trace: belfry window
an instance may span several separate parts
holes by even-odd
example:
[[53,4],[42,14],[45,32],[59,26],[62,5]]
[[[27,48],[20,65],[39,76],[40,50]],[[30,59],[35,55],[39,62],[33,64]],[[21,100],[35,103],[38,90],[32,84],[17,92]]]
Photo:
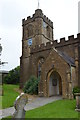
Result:
[[46,28],[46,33],[48,38],[50,38],[50,29],[48,25]]
[[29,25],[27,31],[27,36],[29,37],[33,35],[33,25]]

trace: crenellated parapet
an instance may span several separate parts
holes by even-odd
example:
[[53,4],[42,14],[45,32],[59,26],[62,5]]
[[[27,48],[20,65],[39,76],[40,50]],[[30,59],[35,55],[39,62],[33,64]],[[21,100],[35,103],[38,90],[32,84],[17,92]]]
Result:
[[47,42],[45,46],[45,44],[37,45],[33,48],[32,46],[31,49],[31,53],[37,52],[45,50],[48,50],[52,48],[53,47],[57,48],[60,47],[66,46],[74,44],[78,44],[78,43],[80,39],[80,32],[78,35],[77,33],[77,38],[74,38],[74,35],[68,36],[68,40],[65,39],[65,36],[64,38],[60,38],[60,42],[57,41],[59,40],[55,40],[52,42]]
[[52,27],[53,27],[53,23],[49,18],[44,15],[41,9],[38,9],[34,11],[36,12],[31,16],[33,17],[28,16],[26,20],[24,19],[22,19],[22,25],[25,25],[31,22],[32,22],[37,18],[42,18],[44,22],[45,22],[51,26]]

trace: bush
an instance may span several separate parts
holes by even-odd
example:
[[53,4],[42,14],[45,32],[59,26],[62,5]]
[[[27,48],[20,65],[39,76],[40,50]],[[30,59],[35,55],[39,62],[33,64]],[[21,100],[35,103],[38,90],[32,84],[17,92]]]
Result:
[[38,94],[38,87],[39,79],[34,76],[31,76],[29,80],[25,83],[23,91],[24,91],[24,93],[34,94]]
[[10,84],[18,84],[20,79],[20,66],[19,66],[15,68],[10,71],[9,71],[8,75],[4,78],[3,83]]
[[73,94],[76,93],[80,93],[80,87],[74,87],[73,90]]
[[75,97],[75,93],[80,93],[80,87],[74,87],[72,93],[73,91],[74,99]]

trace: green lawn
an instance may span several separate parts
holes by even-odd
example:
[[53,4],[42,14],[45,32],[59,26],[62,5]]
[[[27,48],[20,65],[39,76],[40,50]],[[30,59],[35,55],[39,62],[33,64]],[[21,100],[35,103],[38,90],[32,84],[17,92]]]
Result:
[[[28,118],[26,119],[31,118],[33,118],[31,120],[33,120],[34,117],[35,118],[72,118],[71,120],[73,119],[74,120],[73,118],[77,118],[79,117],[78,111],[77,113],[75,110],[76,103],[75,100],[58,100],[54,102],[53,102],[41,107],[31,110],[27,111],[26,114],[25,118]],[[11,117],[6,117],[9,118],[9,119],[10,120],[10,118],[13,118]]]
[[[29,118],[78,118],[78,112],[75,111],[76,101],[74,100],[59,100],[54,102],[53,102],[41,107],[31,110],[26,112],[26,116],[24,117]],[[13,106],[14,102],[16,98],[19,94],[19,93],[15,91],[15,88],[19,89],[17,88],[20,86],[16,85],[6,85],[4,84],[3,86],[4,96],[1,97],[0,95],[0,98],[2,98],[2,107],[5,108]]]
[[26,114],[26,118],[78,118],[78,112],[75,111],[75,108],[76,104],[75,100],[60,100],[53,102],[41,107],[37,108],[33,110],[27,111]]
[[7,108],[13,106],[14,102],[16,98],[19,94],[19,93],[14,90],[17,88],[19,88],[19,85],[11,85],[7,84],[9,85],[5,84],[3,86],[3,96],[0,96],[0,110],[1,108],[1,101],[2,103],[2,108]]

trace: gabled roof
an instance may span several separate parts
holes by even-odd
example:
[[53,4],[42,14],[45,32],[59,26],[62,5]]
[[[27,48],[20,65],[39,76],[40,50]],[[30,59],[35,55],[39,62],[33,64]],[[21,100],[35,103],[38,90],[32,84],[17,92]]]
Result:
[[75,68],[75,61],[72,57],[68,56],[65,52],[59,51],[54,48],[55,51],[67,62],[70,66],[74,66]]

